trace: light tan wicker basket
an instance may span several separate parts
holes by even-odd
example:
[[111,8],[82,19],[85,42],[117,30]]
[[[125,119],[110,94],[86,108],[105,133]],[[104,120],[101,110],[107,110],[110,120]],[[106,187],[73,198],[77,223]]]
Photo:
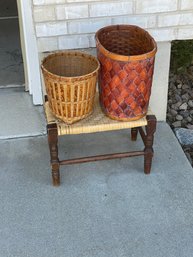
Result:
[[93,56],[86,53],[81,52],[77,51],[64,51],[62,52],[58,52],[50,55],[45,58],[44,59],[41,66],[44,78],[47,95],[50,108],[55,116],[59,118],[68,124],[71,124],[86,117],[92,113],[93,109],[98,71],[100,66],[98,60]]

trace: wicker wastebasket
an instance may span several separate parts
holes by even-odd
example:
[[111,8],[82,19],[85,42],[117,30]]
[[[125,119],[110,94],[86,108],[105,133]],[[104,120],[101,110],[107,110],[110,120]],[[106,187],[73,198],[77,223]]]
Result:
[[93,56],[86,53],[81,52],[77,51],[65,51],[48,55],[43,61],[41,66],[44,78],[46,90],[48,98],[49,106],[54,115],[68,124],[71,124],[86,117],[92,113],[93,109],[95,95],[96,89],[96,85],[98,74],[98,70],[100,66],[98,60]]
[[101,65],[101,69],[99,75],[99,83],[100,101],[103,111],[111,118],[118,120],[136,120],[146,115],[148,107],[151,90],[154,66],[154,60],[157,49],[156,43],[152,37],[150,36],[148,32],[139,27],[131,25],[115,25],[101,28],[96,34],[97,55]]

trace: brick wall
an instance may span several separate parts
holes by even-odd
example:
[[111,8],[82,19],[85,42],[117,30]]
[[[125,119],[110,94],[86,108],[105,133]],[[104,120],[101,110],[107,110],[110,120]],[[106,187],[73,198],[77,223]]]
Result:
[[41,52],[64,49],[82,48],[86,48],[95,46],[94,33],[101,27],[112,24],[133,24],[138,25],[148,30],[156,40],[161,42],[166,41],[170,41],[176,39],[189,39],[193,38],[193,0],[126,0],[128,1],[122,0],[117,1],[109,0],[102,1],[96,0],[33,0],[33,12],[39,51]]

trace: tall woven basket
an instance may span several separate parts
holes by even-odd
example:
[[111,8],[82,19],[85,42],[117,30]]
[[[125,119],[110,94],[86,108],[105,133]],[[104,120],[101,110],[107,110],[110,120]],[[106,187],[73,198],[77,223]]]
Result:
[[149,33],[139,27],[131,25],[115,25],[101,28],[96,34],[97,55],[101,65],[101,69],[99,75],[99,82],[100,102],[103,110],[110,118],[118,120],[136,120],[146,115],[148,107],[151,90],[154,66],[154,60],[157,49],[156,43]]
[[86,117],[92,113],[93,109],[97,78],[98,74],[99,64],[98,60],[94,57],[88,54],[82,52],[76,51],[65,51],[52,54],[46,57],[43,61],[41,66],[44,78],[46,90],[48,98],[49,106],[55,116],[62,120],[68,124],[71,124]]

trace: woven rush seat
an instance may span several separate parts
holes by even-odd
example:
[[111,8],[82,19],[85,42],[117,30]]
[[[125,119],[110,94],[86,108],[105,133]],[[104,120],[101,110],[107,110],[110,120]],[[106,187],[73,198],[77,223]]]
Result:
[[[44,107],[47,121],[48,125],[53,123],[57,124],[58,136],[70,134],[94,133],[97,132],[108,131],[124,129],[139,127],[145,126],[147,125],[147,121],[146,117],[144,117],[138,120],[134,121],[119,121],[113,120],[107,117],[102,111],[99,102],[99,98],[98,93],[95,98],[95,102],[94,109],[93,113],[88,117],[76,123],[69,125],[60,120],[53,115],[49,107],[48,101],[47,103],[46,101]],[[150,110],[149,109],[148,114],[148,116],[152,114]]]

